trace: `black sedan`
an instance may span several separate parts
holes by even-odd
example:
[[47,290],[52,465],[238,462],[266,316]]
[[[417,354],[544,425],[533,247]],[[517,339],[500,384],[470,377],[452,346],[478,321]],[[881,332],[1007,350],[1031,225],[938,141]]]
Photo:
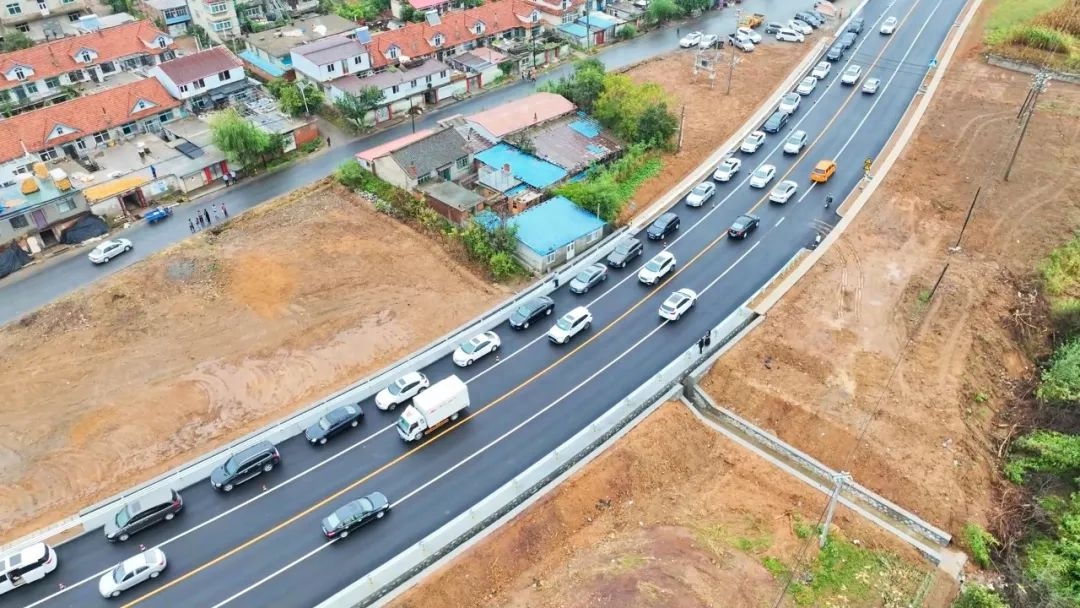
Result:
[[313,425],[305,430],[305,436],[311,444],[325,444],[329,438],[348,428],[355,427],[363,420],[364,413],[358,405],[345,405],[331,411],[322,417]]
[[643,251],[643,246],[640,240],[633,238],[629,238],[618,245],[606,259],[607,265],[613,268],[623,268],[633,259],[642,255]]
[[390,510],[390,505],[386,496],[378,492],[374,492],[362,498],[350,502],[336,510],[322,521],[322,528],[326,537],[330,539],[347,537],[352,530],[362,526],[376,519],[381,519]]
[[550,297],[542,296],[530,300],[518,307],[509,317],[509,325],[516,330],[520,330],[527,329],[532,323],[541,318],[550,315],[554,309],[554,302]]
[[730,237],[742,239],[746,238],[760,223],[760,218],[753,215],[745,214],[739,216],[730,227],[728,232]]

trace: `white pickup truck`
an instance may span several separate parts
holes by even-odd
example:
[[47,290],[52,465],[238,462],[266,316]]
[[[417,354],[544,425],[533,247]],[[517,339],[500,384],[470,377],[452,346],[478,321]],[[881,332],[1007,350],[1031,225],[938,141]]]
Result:
[[397,424],[397,432],[403,440],[410,442],[419,440],[428,433],[448,422],[457,420],[462,412],[471,404],[467,386],[455,374],[436,383],[414,397],[411,404],[401,415]]

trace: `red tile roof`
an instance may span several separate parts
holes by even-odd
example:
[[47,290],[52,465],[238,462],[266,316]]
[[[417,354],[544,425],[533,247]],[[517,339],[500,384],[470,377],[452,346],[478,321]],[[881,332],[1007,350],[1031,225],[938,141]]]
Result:
[[[150,20],[141,20],[103,29],[83,35],[63,38],[21,50],[0,54],[0,74],[5,74],[16,65],[32,68],[34,81],[52,77],[98,64],[143,53],[156,54],[176,48],[173,39],[156,28]],[[86,48],[97,54],[97,59],[89,64],[76,61],[76,55]],[[21,85],[20,81],[8,81],[0,75],[0,90]],[[165,48],[160,48],[154,41],[160,36],[165,36],[169,43]]]
[[[375,34],[368,48],[373,68],[378,69],[393,62],[386,56],[392,47],[397,47],[401,56],[413,58],[434,54],[440,48],[451,48],[482,38],[486,38],[512,29],[533,25],[530,17],[534,9],[531,4],[522,0],[498,0],[485,3],[478,7],[461,11],[451,11],[440,16],[441,24],[434,27],[425,22],[409,24],[402,28]],[[441,47],[435,47],[430,43],[436,34],[442,34],[444,41]],[[478,35],[474,32],[477,23],[483,23],[483,33]]]
[[225,46],[218,46],[201,52],[162,63],[159,68],[165,75],[177,85],[187,84],[199,79],[214,75],[227,70],[243,67],[243,63],[230,51]]
[[[180,102],[172,98],[160,83],[154,78],[146,78],[135,82],[14,116],[3,121],[3,127],[0,131],[0,162],[4,162],[24,155],[24,149],[32,154],[56,146],[168,110],[179,106]],[[46,140],[58,126],[62,126],[68,133]],[[140,101],[146,102],[151,107],[137,108]]]
[[574,111],[576,107],[572,102],[558,94],[547,92],[539,92],[524,98],[489,109],[466,117],[468,121],[479,125],[496,138],[501,138],[530,126],[540,124]]

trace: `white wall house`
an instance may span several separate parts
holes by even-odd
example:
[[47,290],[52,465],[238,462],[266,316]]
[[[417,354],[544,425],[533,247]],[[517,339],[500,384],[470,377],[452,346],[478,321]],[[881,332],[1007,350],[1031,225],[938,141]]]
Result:
[[90,12],[90,2],[86,0],[5,0],[4,5],[0,10],[0,33],[19,30],[35,41],[49,40],[76,34],[75,24],[82,15]]
[[205,51],[173,60],[157,66],[150,71],[150,75],[157,79],[173,97],[184,102],[189,109],[201,110],[212,107],[230,95],[251,86],[246,77],[242,62],[225,47],[214,47]]
[[362,74],[370,71],[372,66],[367,46],[362,40],[369,39],[366,28],[361,28],[356,31],[335,36],[331,36],[293,48],[290,53],[297,78],[317,83],[325,92],[328,88],[325,83],[352,74]]
[[228,40],[239,37],[241,32],[234,0],[189,0],[188,5],[191,16],[192,24],[202,27],[213,41],[223,44]]

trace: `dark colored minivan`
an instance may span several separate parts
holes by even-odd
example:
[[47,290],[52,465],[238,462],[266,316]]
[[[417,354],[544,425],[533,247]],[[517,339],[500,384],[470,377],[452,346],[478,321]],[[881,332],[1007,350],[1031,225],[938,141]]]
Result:
[[215,489],[225,492],[230,492],[237,486],[265,472],[270,472],[281,460],[279,452],[275,446],[268,441],[264,441],[232,455],[220,466],[212,471],[210,478],[211,484]]
[[653,240],[660,240],[665,238],[677,230],[680,225],[680,218],[674,213],[669,212],[662,215],[655,220],[648,228],[646,232],[648,239]]
[[104,530],[106,540],[113,542],[122,542],[127,540],[132,534],[164,521],[172,520],[183,507],[183,500],[178,492],[170,488],[162,488],[147,493],[128,503],[109,520],[105,523]]

